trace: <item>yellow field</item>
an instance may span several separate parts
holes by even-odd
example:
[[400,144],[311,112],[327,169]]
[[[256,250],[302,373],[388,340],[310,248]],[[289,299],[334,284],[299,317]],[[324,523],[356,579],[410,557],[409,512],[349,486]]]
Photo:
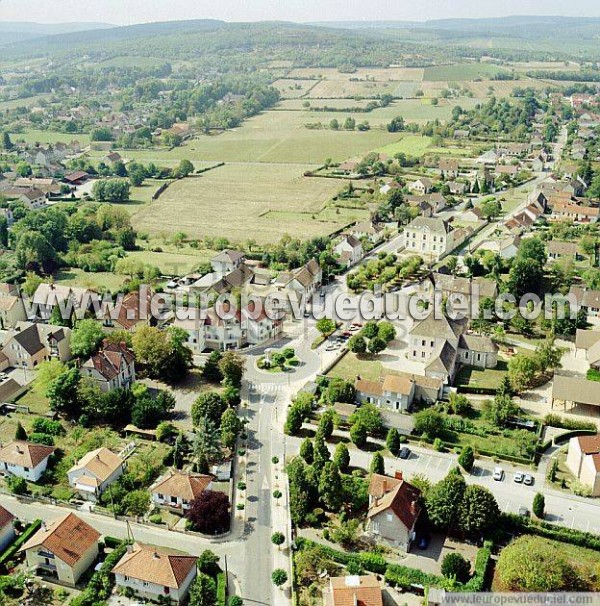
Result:
[[192,178],[184,179],[173,184],[157,201],[143,207],[132,218],[133,225],[138,230],[152,234],[183,232],[192,238],[225,236],[233,242],[243,242],[250,238],[260,243],[277,242],[285,232],[295,237],[308,238],[318,235],[325,235],[354,220],[366,218],[364,210],[335,209],[323,208],[344,185],[342,180],[303,177],[303,167],[275,164],[248,164],[242,165],[230,164]]

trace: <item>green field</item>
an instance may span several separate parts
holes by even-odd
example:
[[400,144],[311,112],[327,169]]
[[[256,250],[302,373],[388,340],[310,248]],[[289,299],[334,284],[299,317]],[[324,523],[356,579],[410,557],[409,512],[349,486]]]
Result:
[[38,143],[53,143],[62,142],[67,144],[74,140],[78,141],[83,145],[89,145],[90,141],[88,134],[80,133],[64,133],[55,131],[30,129],[22,133],[9,133],[13,142],[24,141],[31,144]]
[[214,251],[198,250],[188,248],[184,251],[178,252],[167,250],[163,252],[157,252],[145,250],[135,251],[128,254],[128,257],[135,258],[147,264],[158,267],[164,275],[184,275],[196,270],[201,263],[208,261],[216,254]]
[[[302,177],[305,168],[288,165],[265,165],[258,163],[240,166],[232,164],[215,169],[198,176],[177,181],[163,193],[159,200],[143,207],[131,217],[135,228],[152,235],[173,233],[181,231],[193,238],[226,236],[233,241],[245,241],[250,238],[262,243],[278,241],[284,233],[305,238],[330,233],[351,220],[350,214],[363,218],[365,213],[361,211],[340,213],[339,217],[323,208],[343,186],[344,182],[340,180]],[[281,213],[288,213],[283,222]]]
[[67,270],[61,270],[55,279],[56,283],[72,286],[81,286],[100,291],[107,290],[112,292],[116,292],[120,289],[124,282],[125,277],[111,272],[99,272],[95,273],[89,272],[76,268],[71,268]]
[[391,144],[382,147],[376,150],[391,157],[398,153],[404,153],[408,155],[416,156],[420,157],[426,152],[431,144],[431,138],[429,137],[417,135],[409,135]]
[[487,63],[461,63],[449,65],[441,65],[425,68],[424,73],[423,80],[428,81],[469,80],[473,80],[477,78],[488,78],[502,72],[507,71],[499,66]]

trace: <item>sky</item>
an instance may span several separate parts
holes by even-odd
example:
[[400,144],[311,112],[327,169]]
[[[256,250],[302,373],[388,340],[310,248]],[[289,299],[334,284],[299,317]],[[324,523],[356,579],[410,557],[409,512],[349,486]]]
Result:
[[524,15],[600,16],[600,6],[597,0],[492,0],[246,0],[144,0],[0,0],[0,21],[33,21],[41,23],[84,22],[90,21],[124,25],[144,22],[209,18],[230,21],[285,20],[298,22],[319,21],[396,20],[421,21],[440,18],[470,18]]

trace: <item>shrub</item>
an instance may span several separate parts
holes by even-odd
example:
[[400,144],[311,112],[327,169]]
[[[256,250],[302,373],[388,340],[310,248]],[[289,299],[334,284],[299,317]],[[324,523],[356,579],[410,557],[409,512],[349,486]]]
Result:
[[65,431],[62,425],[59,421],[55,421],[41,417],[37,417],[32,424],[32,431],[36,433],[41,433],[54,436],[58,436],[63,435]]
[[31,523],[23,532],[0,556],[0,566],[4,567],[17,553],[21,546],[25,543],[38,531],[42,524],[41,520],[37,519]]
[[441,568],[442,575],[447,578],[454,577],[459,583],[465,583],[469,578],[471,565],[462,555],[456,552],[448,553],[444,556]]
[[567,419],[555,414],[547,414],[544,419],[544,424],[569,430],[588,430],[597,431],[597,428],[594,422],[575,419]]
[[470,446],[466,446],[461,452],[458,459],[459,464],[465,471],[470,472],[473,468],[475,459],[473,450]]
[[542,493],[536,493],[533,500],[532,508],[534,515],[538,518],[543,519],[545,510],[545,499]]

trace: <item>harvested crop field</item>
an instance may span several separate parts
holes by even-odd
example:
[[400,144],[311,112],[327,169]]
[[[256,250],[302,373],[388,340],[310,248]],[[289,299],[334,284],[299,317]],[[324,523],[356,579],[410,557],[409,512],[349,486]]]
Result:
[[276,242],[286,233],[296,237],[307,238],[328,234],[357,218],[363,218],[364,211],[332,213],[330,208],[323,208],[344,185],[343,180],[303,177],[303,167],[278,164],[265,165],[256,163],[240,165],[230,164],[207,172],[197,177],[187,178],[172,184],[157,201],[145,206],[131,218],[135,228],[153,234],[167,234],[181,231],[191,238],[225,236],[233,242],[241,242],[251,238],[260,243]]

